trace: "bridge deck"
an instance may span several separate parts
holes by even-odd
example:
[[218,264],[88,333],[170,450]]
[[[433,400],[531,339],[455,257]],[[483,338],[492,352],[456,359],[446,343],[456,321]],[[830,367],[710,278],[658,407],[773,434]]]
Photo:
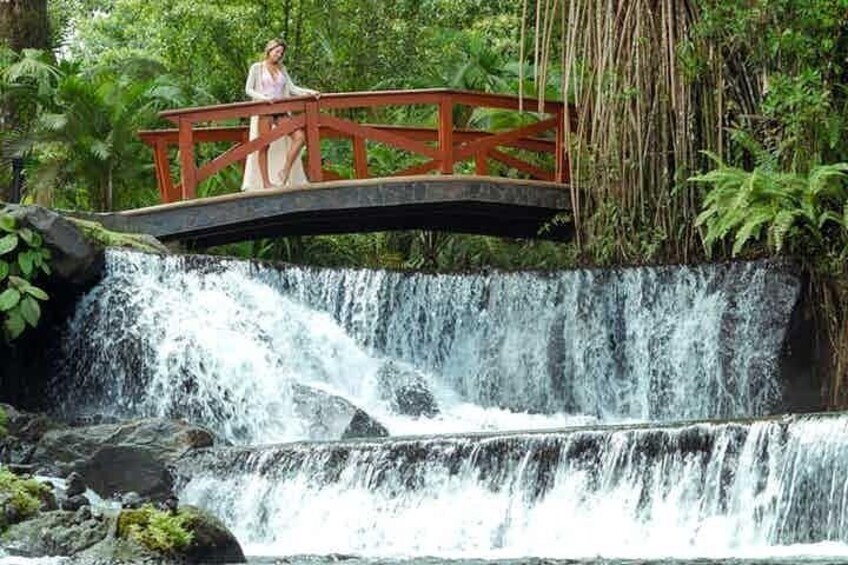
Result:
[[499,236],[562,239],[570,237],[570,226],[562,224],[540,231],[554,216],[570,210],[570,191],[561,183],[479,176],[446,176],[400,177],[324,182],[284,191],[280,190],[257,191],[184,201],[122,212],[98,215],[97,219],[114,230],[149,233],[164,241],[194,241],[201,245],[214,245],[272,236],[311,235],[410,229],[428,229]]

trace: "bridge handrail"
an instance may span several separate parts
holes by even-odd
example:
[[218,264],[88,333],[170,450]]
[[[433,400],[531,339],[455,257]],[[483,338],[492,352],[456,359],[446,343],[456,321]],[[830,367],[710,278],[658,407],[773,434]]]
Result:
[[[441,102],[447,96],[452,96],[454,103],[482,107],[529,111],[553,114],[563,109],[565,103],[558,101],[545,100],[540,109],[539,100],[534,98],[519,98],[511,95],[440,88],[429,89],[395,90],[337,93],[327,93],[320,96],[319,103],[320,109],[345,109],[387,105],[430,104]],[[220,120],[278,113],[289,111],[304,111],[307,103],[316,99],[311,96],[301,96],[272,102],[250,101],[174,109],[160,112],[160,116],[175,123],[180,119],[197,118],[193,121]]]
[[[397,175],[423,174],[433,171],[443,174],[453,174],[455,162],[474,159],[476,174],[488,174],[488,159],[499,161],[539,179],[565,183],[569,180],[565,141],[566,131],[574,128],[573,120],[578,113],[561,102],[530,99],[506,95],[438,88],[400,91],[382,91],[323,94],[319,97],[307,96],[269,102],[253,101],[167,110],[159,115],[177,125],[176,142],[180,148],[181,184],[174,187],[167,155],[167,146],[173,143],[173,130],[160,134],[148,131],[140,132],[141,138],[154,147],[154,160],[160,192],[165,202],[194,197],[198,183],[227,166],[242,161],[250,154],[299,128],[305,130],[307,151],[307,175],[313,183],[335,175],[321,167],[320,140],[322,132],[328,137],[345,137],[353,140],[353,157],[355,178],[369,178],[365,139],[376,141],[427,157],[429,161],[401,171]],[[437,105],[438,113],[437,127],[425,132],[421,129],[407,126],[366,125],[342,119],[321,111],[393,105],[419,105]],[[477,130],[459,130],[454,127],[453,110],[456,105],[523,111],[552,116],[512,130],[494,133]],[[255,139],[248,140],[244,127],[194,128],[197,124],[291,111],[292,119]],[[549,173],[496,147],[505,146],[547,152],[552,143],[555,156],[555,170]],[[195,142],[235,141],[236,145],[206,164],[198,167],[194,152]],[[538,134],[554,129],[555,133],[553,140],[539,139]],[[426,144],[435,141],[435,147]]]

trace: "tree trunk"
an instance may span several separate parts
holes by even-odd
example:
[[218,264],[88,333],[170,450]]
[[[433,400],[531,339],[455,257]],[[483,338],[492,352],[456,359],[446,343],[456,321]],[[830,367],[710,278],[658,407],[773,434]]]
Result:
[[[0,46],[8,47],[17,52],[27,48],[50,49],[50,38],[47,14],[47,0],[0,0]],[[14,107],[9,103],[0,103],[0,130],[25,127],[22,121],[26,120],[27,113],[25,108]],[[17,201],[20,197],[23,186],[23,163],[17,160],[12,166],[10,186],[0,186],[0,200],[8,200]]]
[[50,45],[50,39],[47,12],[47,0],[0,0],[0,44],[6,45],[16,52],[26,48],[48,49]]

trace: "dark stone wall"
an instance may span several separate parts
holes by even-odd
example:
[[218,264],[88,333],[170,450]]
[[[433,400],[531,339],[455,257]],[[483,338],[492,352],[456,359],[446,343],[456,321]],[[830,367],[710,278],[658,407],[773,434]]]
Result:
[[824,410],[826,406],[823,396],[823,385],[829,378],[829,361],[831,353],[827,340],[817,326],[815,318],[815,305],[808,274],[802,274],[801,294],[791,317],[787,332],[781,368],[784,387],[783,403],[780,412],[807,412]]
[[22,409],[34,411],[49,409],[50,404],[50,385],[59,357],[62,330],[68,318],[72,316],[78,299],[85,292],[85,288],[62,285],[60,281],[41,285],[51,298],[42,307],[42,320],[36,328],[28,328],[20,338],[8,344],[0,337],[0,403],[7,403]]

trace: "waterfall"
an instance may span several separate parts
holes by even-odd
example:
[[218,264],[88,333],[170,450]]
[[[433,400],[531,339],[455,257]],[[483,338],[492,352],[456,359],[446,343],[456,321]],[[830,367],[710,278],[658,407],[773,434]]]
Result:
[[848,542],[848,416],[811,416],[755,421],[569,430],[531,433],[436,437],[321,444],[294,444],[258,449],[234,448],[197,453],[183,463],[187,481],[181,495],[222,515],[253,554],[329,554],[510,558],[526,556],[636,558],[757,556],[791,553],[793,546],[841,542]]
[[[165,257],[110,250],[104,280],[83,298],[66,333],[56,392],[67,412],[91,411],[126,416],[150,415],[188,418],[239,444],[338,438],[315,433],[315,424],[298,413],[292,388],[305,385],[348,400],[384,423],[393,434],[546,428],[587,423],[741,417],[769,414],[782,398],[778,367],[787,324],[798,295],[799,281],[788,269],[766,263],[741,263],[685,268],[645,268],[602,271],[583,270],[547,273],[427,275],[358,270],[315,270],[200,257]],[[413,375],[437,402],[440,412],[431,419],[397,413],[383,387],[386,373]]]
[[[180,499],[219,514],[253,557],[305,556],[306,562],[323,563],[323,555],[346,554],[373,564],[383,559],[472,560],[654,560],[807,560],[812,556],[845,558],[848,548],[848,414],[774,415],[784,408],[781,364],[801,282],[789,265],[762,261],[700,266],[512,273],[436,274],[281,266],[198,256],[159,256],[109,250],[104,279],[81,300],[65,331],[55,387],[58,410],[69,416],[99,413],[121,417],[154,416],[184,418],[209,428],[232,445],[191,452],[176,465]],[[354,410],[384,426],[390,437],[350,440],[345,424]]]

